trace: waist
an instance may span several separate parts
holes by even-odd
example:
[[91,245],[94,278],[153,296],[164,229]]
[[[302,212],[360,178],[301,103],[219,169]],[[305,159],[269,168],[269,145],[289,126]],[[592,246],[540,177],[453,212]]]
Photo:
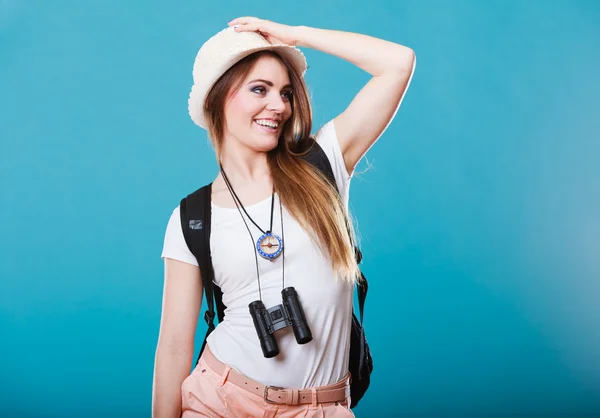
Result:
[[216,358],[252,379],[264,384],[292,388],[305,388],[329,385],[339,381],[348,374],[349,356],[349,345],[351,325],[328,324],[312,327],[313,341],[299,346],[291,329],[277,331],[276,339],[281,353],[276,359],[264,358],[255,327],[244,327],[224,321],[208,337],[207,344]]
[[207,344],[202,355],[202,359],[206,365],[225,380],[239,387],[263,398],[267,403],[284,404],[288,405],[334,403],[338,402],[342,403],[346,402],[350,395],[350,374],[348,373],[342,380],[330,385],[301,389],[287,388],[265,385],[251,379],[217,359],[212,353]]

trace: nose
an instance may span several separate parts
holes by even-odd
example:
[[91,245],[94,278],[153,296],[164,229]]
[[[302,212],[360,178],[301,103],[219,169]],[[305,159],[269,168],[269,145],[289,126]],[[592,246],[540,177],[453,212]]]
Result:
[[271,95],[268,106],[268,110],[275,112],[283,113],[284,112],[286,108],[286,104],[280,94],[275,93]]

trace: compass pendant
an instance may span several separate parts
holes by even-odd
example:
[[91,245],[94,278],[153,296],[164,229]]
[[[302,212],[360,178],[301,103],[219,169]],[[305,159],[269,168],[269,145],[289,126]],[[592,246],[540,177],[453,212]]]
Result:
[[260,255],[264,258],[269,260],[273,260],[281,254],[283,247],[282,239],[278,236],[269,232],[265,233],[257,241],[257,250]]

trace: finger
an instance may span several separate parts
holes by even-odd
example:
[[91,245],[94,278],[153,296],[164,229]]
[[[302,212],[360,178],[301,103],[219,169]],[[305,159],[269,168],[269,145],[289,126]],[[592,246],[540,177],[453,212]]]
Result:
[[245,32],[252,31],[265,32],[263,28],[261,28],[261,25],[253,24],[241,24],[238,26],[234,27],[234,30],[238,32]]
[[239,17],[234,19],[227,24],[231,25],[240,24],[250,23],[254,23],[261,20],[255,17],[247,16],[245,17]]

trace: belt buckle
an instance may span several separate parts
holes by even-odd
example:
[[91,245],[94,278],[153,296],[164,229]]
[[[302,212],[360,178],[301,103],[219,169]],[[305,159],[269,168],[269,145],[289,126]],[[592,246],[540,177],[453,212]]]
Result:
[[268,397],[268,393],[269,389],[284,390],[285,390],[285,388],[276,386],[267,385],[266,387],[265,385],[264,395],[263,397],[266,402],[270,404],[278,404],[280,403],[275,401],[271,401],[266,397]]

